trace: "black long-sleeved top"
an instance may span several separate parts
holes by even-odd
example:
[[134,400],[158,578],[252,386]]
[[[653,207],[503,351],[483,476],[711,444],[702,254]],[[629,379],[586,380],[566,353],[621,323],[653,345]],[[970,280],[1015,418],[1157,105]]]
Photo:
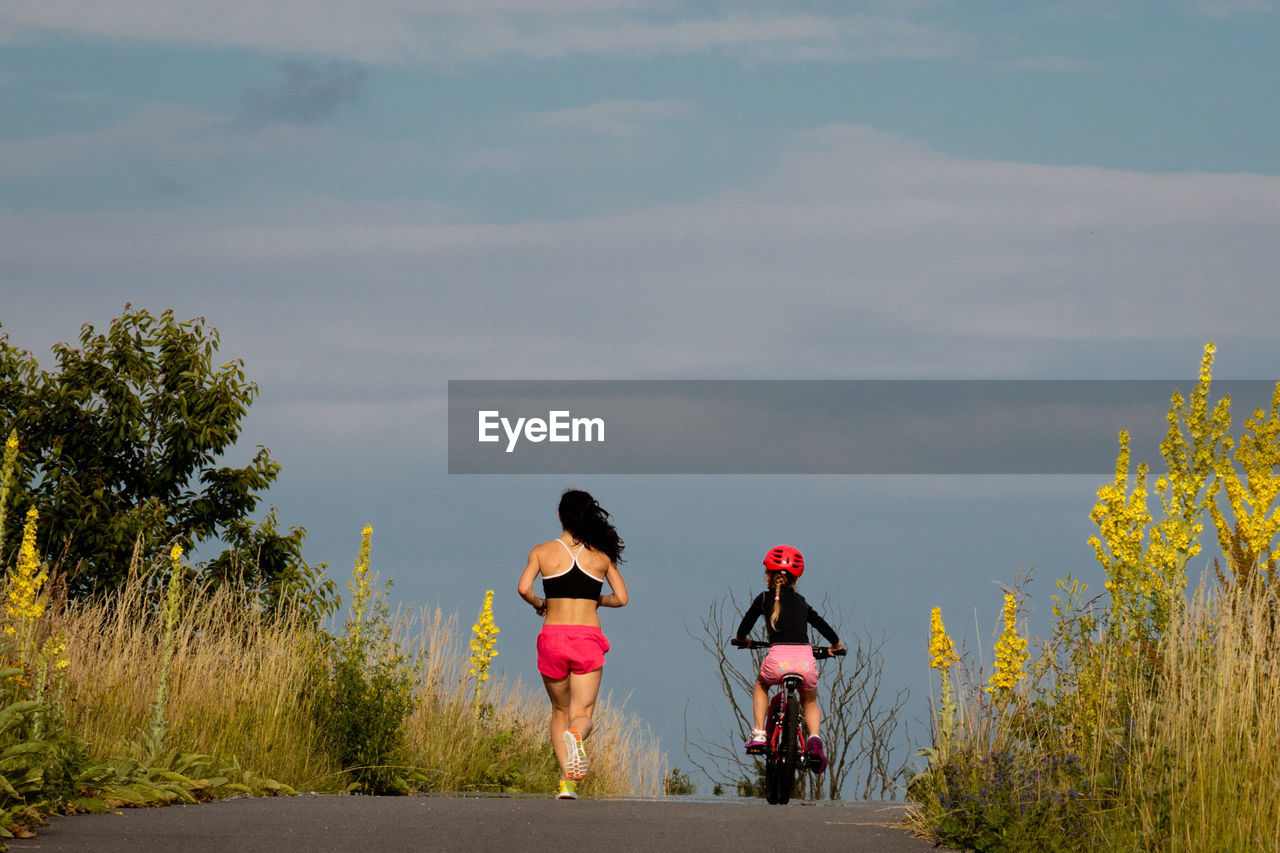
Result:
[[810,607],[801,594],[788,587],[783,587],[781,594],[781,612],[777,629],[770,627],[767,615],[772,612],[775,594],[767,589],[755,598],[741,621],[736,636],[745,639],[760,617],[764,614],[769,643],[805,645],[810,643],[807,629],[810,624],[833,645],[840,643],[838,635],[816,610]]

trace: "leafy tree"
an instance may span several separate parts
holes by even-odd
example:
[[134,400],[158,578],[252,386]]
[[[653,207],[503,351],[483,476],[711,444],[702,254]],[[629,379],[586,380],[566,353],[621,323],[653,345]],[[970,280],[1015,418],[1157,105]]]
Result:
[[150,563],[174,542],[188,550],[208,541],[229,546],[211,564],[213,578],[237,580],[270,592],[266,603],[281,600],[281,584],[302,590],[327,609],[333,586],[320,583],[318,569],[301,561],[301,527],[282,535],[276,530],[274,513],[258,527],[248,521],[265,489],[276,479],[281,467],[262,446],[243,468],[218,463],[221,455],[235,446],[242,420],[259,389],[246,379],[241,359],[218,364],[219,333],[200,317],[180,323],[169,310],[157,316],[128,304],[104,334],[88,323],[82,327],[77,347],[62,342],[53,347],[57,372],[44,372],[30,353],[12,346],[0,334],[0,423],[5,434],[15,428],[22,441],[19,483],[12,496],[15,506],[38,504],[44,524],[42,548],[53,572],[73,598],[118,588],[133,567]]
[[287,605],[295,606],[311,624],[316,625],[337,608],[336,585],[324,576],[325,564],[308,565],[301,556],[306,532],[302,527],[291,528],[287,533],[279,532],[276,506],[272,506],[264,519],[257,524],[247,519],[234,519],[221,538],[229,547],[205,565],[203,575],[210,585],[231,584],[249,593],[271,612]]

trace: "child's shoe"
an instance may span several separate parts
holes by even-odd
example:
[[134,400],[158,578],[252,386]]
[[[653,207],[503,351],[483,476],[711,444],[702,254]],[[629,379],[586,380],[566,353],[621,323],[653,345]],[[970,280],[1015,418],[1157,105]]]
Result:
[[806,749],[810,757],[810,769],[816,774],[822,774],[826,769],[828,765],[828,760],[825,754],[823,741],[819,735],[813,735],[808,738]]
[[747,754],[762,754],[766,752],[767,746],[767,735],[765,731],[761,729],[753,729],[750,738],[745,744],[745,749]]
[[585,749],[582,739],[577,730],[571,728],[564,731],[564,738],[566,749],[566,775],[573,781],[581,780],[587,775],[588,767]]
[[569,779],[561,779],[559,785],[559,791],[557,795],[557,799],[577,799],[576,788],[576,781]]

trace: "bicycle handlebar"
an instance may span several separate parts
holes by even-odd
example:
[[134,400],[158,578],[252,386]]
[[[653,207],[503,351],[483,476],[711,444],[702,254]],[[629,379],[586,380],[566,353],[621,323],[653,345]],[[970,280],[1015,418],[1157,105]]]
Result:
[[[815,659],[823,659],[835,656],[845,656],[848,649],[842,649],[834,650],[828,646],[821,646],[811,645]],[[766,641],[749,639],[744,643],[731,639],[730,643],[740,648],[751,650],[771,648],[772,644]]]

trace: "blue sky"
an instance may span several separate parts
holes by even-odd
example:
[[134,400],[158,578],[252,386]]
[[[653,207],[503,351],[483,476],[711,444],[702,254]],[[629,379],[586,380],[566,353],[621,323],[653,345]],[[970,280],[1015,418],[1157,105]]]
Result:
[[605,616],[615,646],[605,683],[652,724],[675,764],[683,764],[682,725],[669,693],[689,696],[691,721],[713,721],[718,698],[703,693],[704,662],[684,631],[717,595],[754,588],[765,548],[790,541],[811,558],[804,591],[842,602],[848,627],[886,633],[890,680],[925,696],[928,608],[943,603],[958,631],[988,631],[999,610],[998,581],[1036,564],[1041,603],[1060,574],[1097,577],[1085,539],[1097,477],[450,477],[446,472],[446,382],[451,379],[1191,378],[1206,340],[1217,341],[1220,378],[1279,377],[1280,139],[1280,16],[1271,0],[1008,4],[925,1],[851,3],[701,3],[567,0],[198,2],[50,0],[0,6],[0,322],[12,341],[42,357],[89,321],[103,328],[125,303],[206,318],[261,389],[241,445],[267,444],[285,468],[270,496],[285,522],[309,527],[308,558],[347,572],[365,522],[374,525],[374,563],[402,601],[437,603],[469,620],[487,588],[499,589],[500,664],[531,678],[534,621],[513,588],[529,545],[555,535],[554,502],[568,484],[595,490],[628,539],[633,607]]

